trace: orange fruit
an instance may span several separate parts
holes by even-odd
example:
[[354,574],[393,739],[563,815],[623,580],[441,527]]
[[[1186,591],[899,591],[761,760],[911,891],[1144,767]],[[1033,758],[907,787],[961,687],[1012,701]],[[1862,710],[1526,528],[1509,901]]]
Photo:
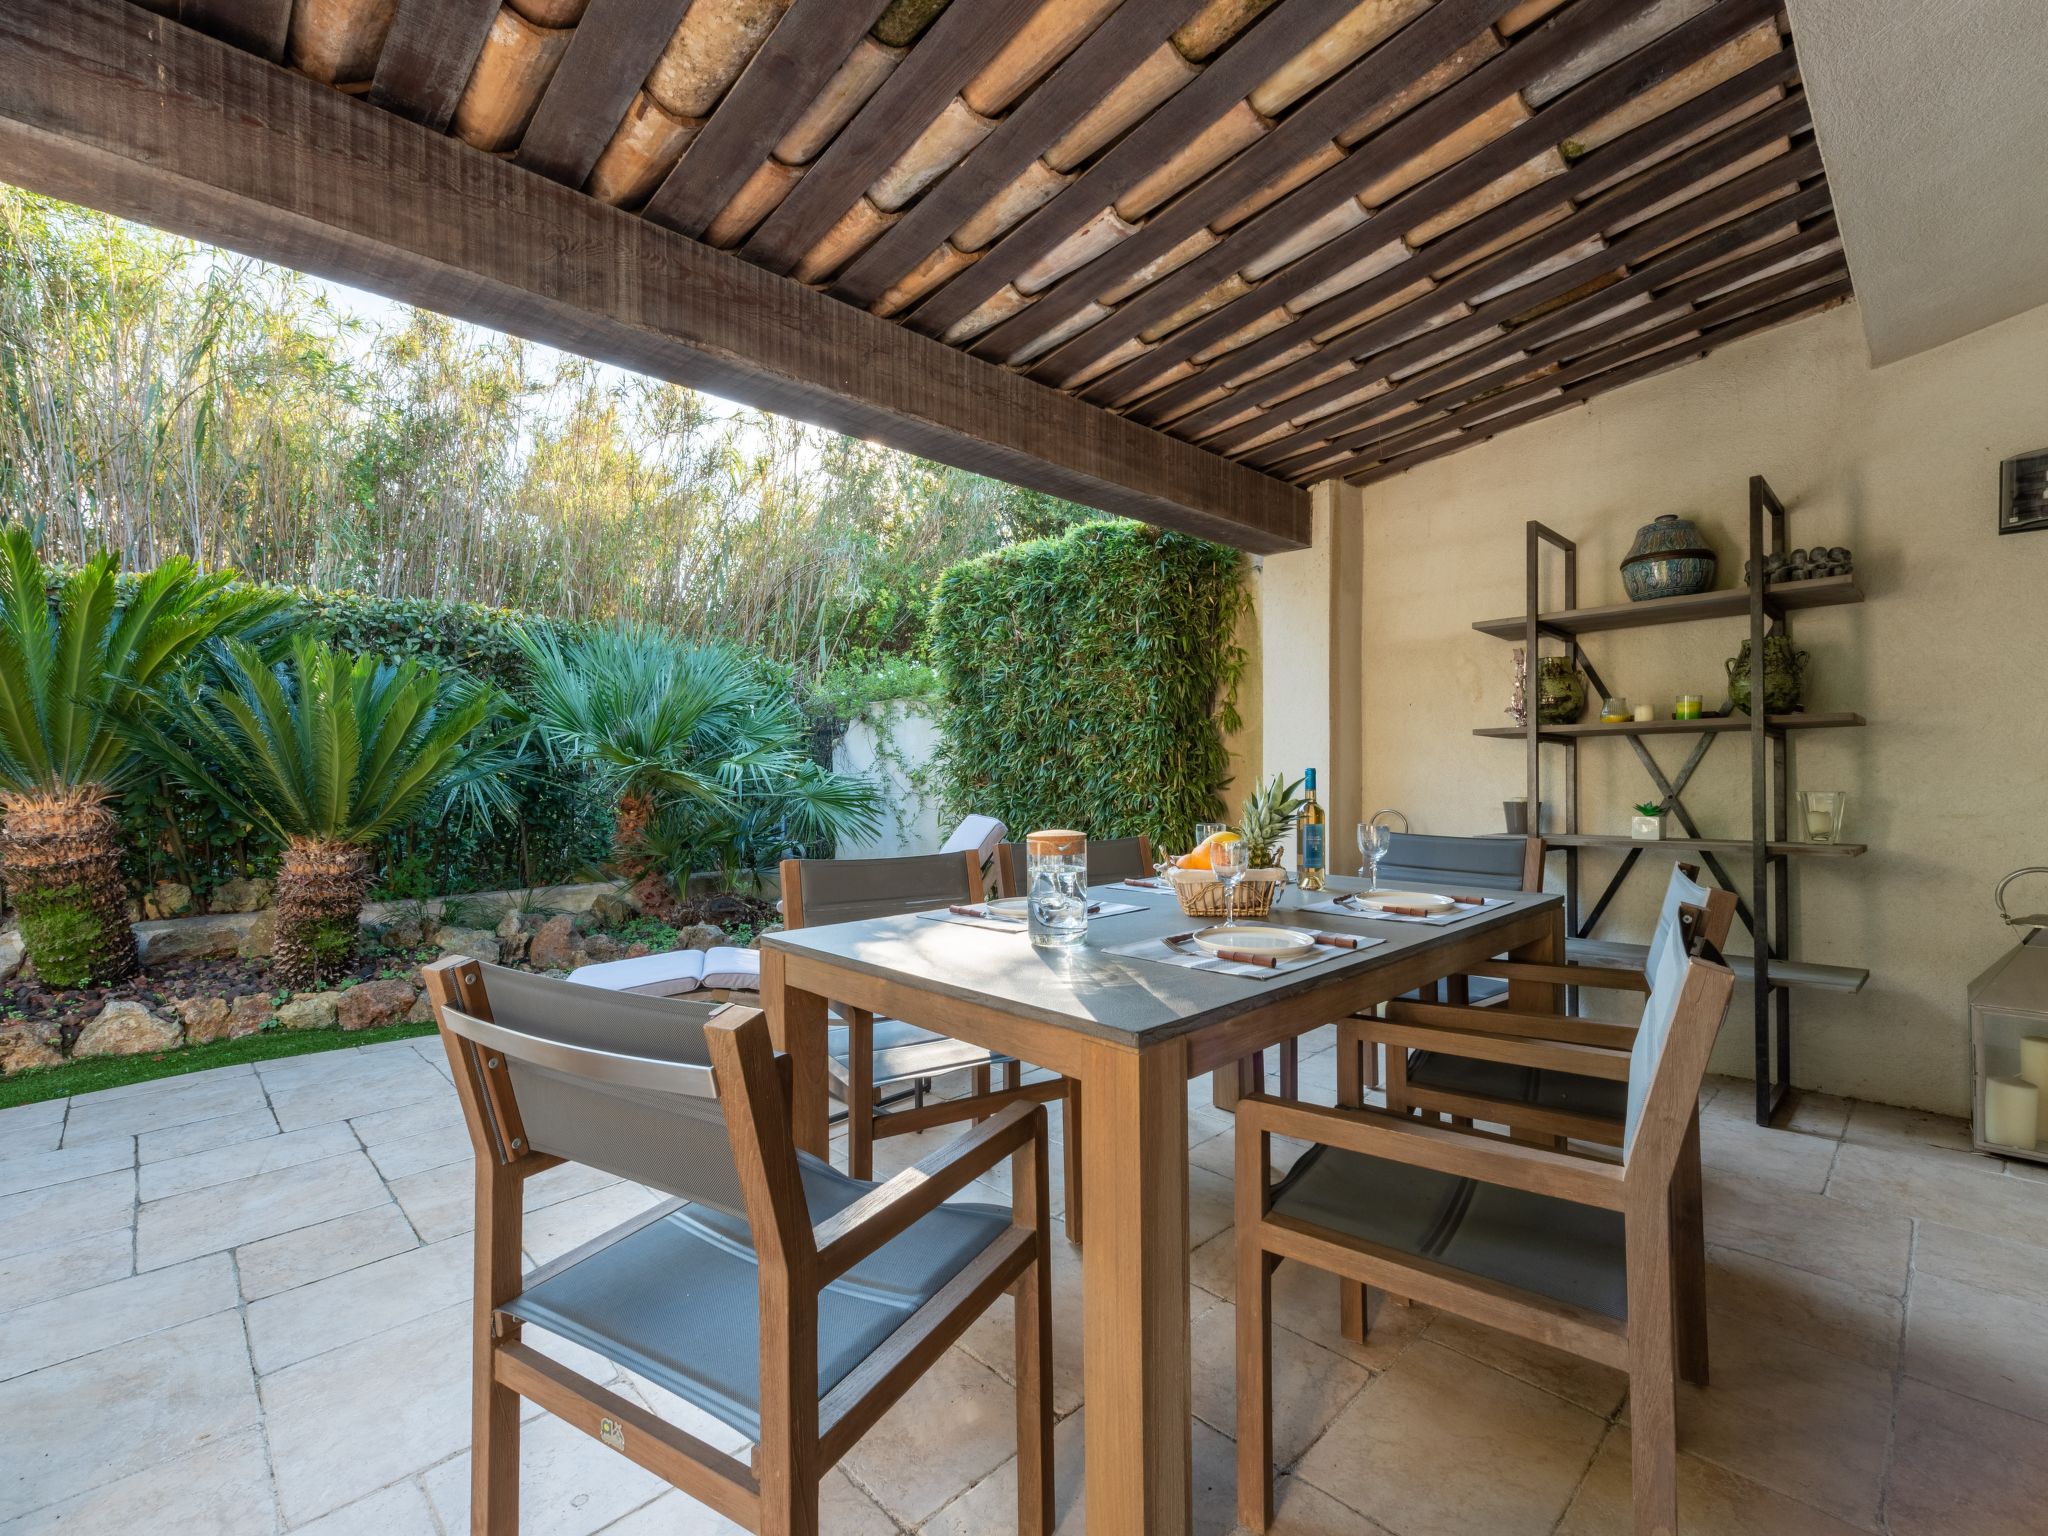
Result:
[[1178,867],[1203,871],[1213,871],[1212,849],[1219,843],[1239,841],[1239,834],[1234,831],[1224,831],[1207,838],[1192,851],[1178,861]]

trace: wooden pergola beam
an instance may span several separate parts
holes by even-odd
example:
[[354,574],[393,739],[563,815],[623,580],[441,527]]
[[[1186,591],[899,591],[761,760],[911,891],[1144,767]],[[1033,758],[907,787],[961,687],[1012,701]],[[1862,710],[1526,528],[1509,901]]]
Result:
[[0,179],[671,381],[1100,508],[1263,553],[1307,547],[1310,522],[1306,491],[1064,395],[679,235],[120,0],[12,0],[0,9]]

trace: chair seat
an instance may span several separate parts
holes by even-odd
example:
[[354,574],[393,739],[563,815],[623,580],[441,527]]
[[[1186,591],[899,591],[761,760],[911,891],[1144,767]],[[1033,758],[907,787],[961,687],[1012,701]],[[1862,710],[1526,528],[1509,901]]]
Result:
[[1431,1259],[1461,1271],[1621,1320],[1627,1313],[1622,1214],[1334,1148],[1318,1145],[1305,1153],[1273,1195],[1273,1212],[1381,1246]]
[[[877,1087],[1005,1061],[1009,1058],[980,1046],[951,1038],[892,1018],[878,1017],[873,1020],[873,1082]],[[841,1084],[848,1080],[849,1030],[843,1025],[832,1025],[828,1032],[829,1070]]]
[[1475,1059],[1443,1052],[1415,1051],[1409,1057],[1407,1078],[1410,1085],[1564,1112],[1592,1116],[1621,1123],[1626,1115],[1628,1085],[1624,1082]]
[[[760,1437],[758,1270],[746,1220],[694,1204],[671,1212],[524,1291],[501,1309],[646,1377],[757,1444]],[[949,1204],[929,1214],[824,1289],[819,1298],[818,1355],[820,1397],[830,1392],[1009,1225],[1010,1212],[985,1205]],[[845,1208],[877,1185],[849,1178],[807,1154],[799,1154],[810,1219],[815,1223]]]

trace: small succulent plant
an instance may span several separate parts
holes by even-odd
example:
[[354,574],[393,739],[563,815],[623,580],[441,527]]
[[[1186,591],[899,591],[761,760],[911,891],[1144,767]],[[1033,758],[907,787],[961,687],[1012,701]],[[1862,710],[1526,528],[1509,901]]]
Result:
[[1635,805],[1634,810],[1636,814],[1648,817],[1655,817],[1663,815],[1664,807],[1656,802],[1645,802]]

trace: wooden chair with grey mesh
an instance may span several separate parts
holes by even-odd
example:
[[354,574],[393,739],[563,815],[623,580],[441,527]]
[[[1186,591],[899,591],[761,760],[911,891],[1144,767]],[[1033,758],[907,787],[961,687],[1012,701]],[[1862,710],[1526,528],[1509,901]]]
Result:
[[[794,1148],[788,1110],[789,1073],[758,1010],[613,993],[454,957],[427,967],[428,990],[477,1154],[471,1530],[496,1536],[518,1532],[521,1398],[538,1404],[742,1527],[769,1536],[818,1536],[819,1480],[1001,1293],[1016,1296],[1019,1533],[1047,1536],[1052,1520],[1047,1128],[1041,1105],[1012,1104],[884,1185],[850,1178]],[[522,1188],[527,1178],[569,1161],[645,1184],[671,1197],[550,1263],[522,1276]],[[669,1391],[752,1442],[750,1463],[731,1457],[525,1342],[528,1327],[565,1339]],[[1011,1209],[944,1202],[1005,1159],[1014,1171]]]
[[[876,1139],[984,1117],[1011,1103],[1064,1101],[1068,1126],[1079,1125],[1079,1086],[1062,1078],[1025,1084],[1020,1063],[999,1053],[899,1021],[837,1004],[828,1034],[831,1084],[847,1108],[848,1170],[855,1178],[871,1177]],[[858,860],[784,860],[780,867],[784,922],[789,929],[912,913],[983,900],[983,880],[977,853],[972,852]],[[921,1101],[911,1109],[886,1109],[878,1096],[891,1086],[921,1082],[959,1070],[970,1073],[970,1092],[961,1098]],[[1070,1241],[1082,1241],[1081,1150],[1071,1128],[1063,1138],[1065,1169],[1064,1227]],[[995,1088],[991,1074],[999,1068],[1003,1086]]]
[[[1658,947],[1650,998],[1628,1053],[1628,1091],[1621,1161],[1608,1162],[1367,1109],[1325,1108],[1254,1096],[1240,1102],[1236,1126],[1238,1479],[1239,1519],[1254,1532],[1267,1531],[1272,1518],[1272,1275],[1278,1262],[1293,1260],[1628,1372],[1635,1532],[1640,1536],[1671,1536],[1676,1530],[1674,1356],[1677,1326],[1672,1268],[1672,1192],[1709,1054],[1732,993],[1733,976],[1711,946],[1678,940]],[[1274,1134],[1313,1143],[1276,1187],[1266,1172]]]

